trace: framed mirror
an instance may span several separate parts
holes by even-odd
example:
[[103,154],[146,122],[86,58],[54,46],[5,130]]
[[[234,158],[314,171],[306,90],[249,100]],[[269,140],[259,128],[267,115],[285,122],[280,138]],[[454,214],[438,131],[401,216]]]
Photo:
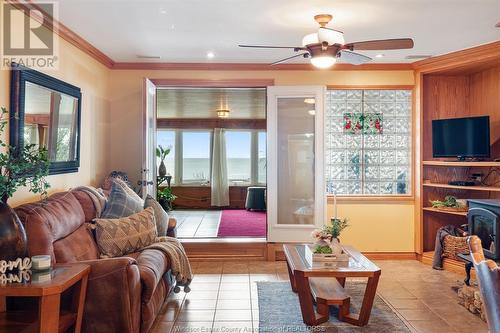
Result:
[[81,103],[81,92],[79,88],[44,74],[14,63],[11,72],[10,138],[10,146],[21,147],[26,144],[35,144],[47,148],[50,164],[49,173],[54,174],[77,172],[80,165],[80,137]]

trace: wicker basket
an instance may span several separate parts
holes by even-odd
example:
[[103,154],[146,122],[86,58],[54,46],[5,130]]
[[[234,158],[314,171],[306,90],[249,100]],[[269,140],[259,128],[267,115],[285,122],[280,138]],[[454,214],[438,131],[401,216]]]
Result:
[[456,255],[462,253],[465,254],[469,254],[469,248],[467,242],[467,237],[457,237],[448,235],[444,237],[443,246],[443,257],[452,259],[457,260],[461,260]]

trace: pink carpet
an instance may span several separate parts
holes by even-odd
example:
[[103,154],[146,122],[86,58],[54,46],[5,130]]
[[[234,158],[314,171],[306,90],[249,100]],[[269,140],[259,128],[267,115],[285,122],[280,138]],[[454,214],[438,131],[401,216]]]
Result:
[[218,232],[218,237],[266,237],[267,232],[266,212],[254,212],[243,210],[223,210],[221,216]]

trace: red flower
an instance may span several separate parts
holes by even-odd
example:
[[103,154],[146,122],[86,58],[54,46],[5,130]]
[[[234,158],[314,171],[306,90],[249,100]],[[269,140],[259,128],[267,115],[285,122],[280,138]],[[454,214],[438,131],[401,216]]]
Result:
[[358,122],[356,125],[356,129],[361,129],[362,128],[361,123]]
[[351,128],[351,123],[349,120],[345,125],[345,129],[347,129],[347,130]]
[[381,128],[380,121],[377,119],[375,122],[375,128],[378,130],[382,129]]

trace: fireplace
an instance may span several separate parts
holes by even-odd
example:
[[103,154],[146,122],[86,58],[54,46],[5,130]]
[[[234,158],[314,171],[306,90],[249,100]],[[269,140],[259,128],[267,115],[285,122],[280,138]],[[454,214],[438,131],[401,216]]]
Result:
[[469,204],[468,219],[468,230],[470,234],[478,236],[481,240],[485,257],[492,259],[496,261],[500,260],[500,233],[500,200],[487,199],[481,200],[468,200]]

